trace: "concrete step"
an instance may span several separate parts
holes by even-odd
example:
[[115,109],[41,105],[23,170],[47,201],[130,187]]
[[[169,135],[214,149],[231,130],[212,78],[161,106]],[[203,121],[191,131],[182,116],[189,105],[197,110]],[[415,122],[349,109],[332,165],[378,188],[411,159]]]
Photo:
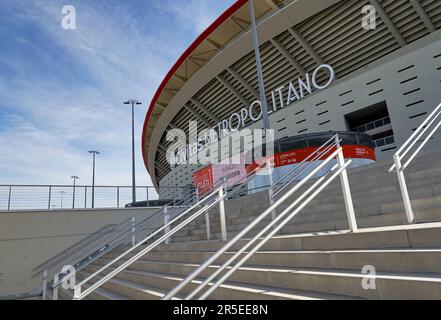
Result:
[[[340,230],[315,233],[302,233],[290,235],[278,235],[272,238],[262,247],[262,251],[322,250],[389,249],[395,249],[418,248],[424,249],[433,248],[441,248],[441,222],[428,223],[359,229],[358,233],[352,233],[347,230]],[[171,243],[167,245],[161,244],[151,252],[164,251],[213,251],[218,249],[226,243],[218,240],[211,241],[198,241]],[[103,258],[112,258],[124,251],[124,247],[118,249],[106,254]],[[240,248],[247,241],[245,236],[245,239],[240,241],[231,248],[235,249]],[[138,252],[145,246],[143,245],[132,252]]]
[[[226,282],[218,288],[209,298],[215,300],[311,300],[321,300],[325,299],[330,300],[349,299],[354,297],[349,297],[338,295],[319,293],[303,290],[290,290],[268,286],[264,286],[252,284],[247,284],[230,282]],[[115,290],[134,299],[145,299],[150,297],[150,292],[142,288],[143,285],[147,283],[149,288],[153,285],[161,296],[175,287],[183,280],[183,278],[172,274],[149,272],[127,269],[118,274],[117,278],[108,281],[104,286]],[[203,281],[201,279],[197,279],[182,290],[182,294],[188,293]],[[89,268],[93,271],[93,265]],[[135,291],[137,287],[142,289]]]
[[[367,276],[359,271],[338,269],[332,270],[314,269],[310,268],[300,269],[273,267],[241,267],[229,277],[229,283],[224,286],[232,285],[242,291],[235,297],[233,291],[224,296],[221,290],[217,290],[214,299],[250,299],[259,298],[245,286],[252,285],[254,289],[259,288],[282,288],[286,290],[304,290],[334,295],[356,297],[368,299],[441,299],[441,277],[437,275],[404,274],[394,273],[376,273],[376,290],[366,290],[362,285],[362,280]],[[181,282],[183,278],[176,275],[163,272],[150,272],[134,269],[132,267],[122,272],[117,277],[139,283],[147,283],[168,291]],[[201,275],[201,280],[216,270],[219,266],[212,266]],[[197,266],[187,266],[186,270],[189,274]],[[95,270],[100,267],[91,265],[88,269]],[[189,288],[182,293],[189,293]]]
[[[366,265],[374,265],[378,271],[391,272],[413,272],[441,273],[441,249],[383,249],[379,250],[335,250],[323,251],[319,250],[313,251],[260,251],[253,255],[247,262],[246,266],[257,266],[261,267],[272,266],[300,268],[341,269],[361,270]],[[165,272],[179,272],[174,268],[174,264],[200,264],[205,261],[213,255],[216,251],[165,251],[161,252],[150,252],[145,258],[140,260],[132,265],[132,268],[145,267],[144,271],[160,271],[162,267]],[[234,252],[227,252],[215,262],[219,264],[226,262],[229,258],[233,256]],[[110,259],[101,259],[93,264],[102,266],[110,262]]]
[[[95,290],[89,295],[84,299],[87,300],[130,300],[130,298],[113,291],[107,289],[103,287],[100,287]],[[66,290],[60,287],[59,290],[59,300],[73,300],[73,290]],[[86,289],[90,286],[86,284],[83,289],[84,290]],[[85,279],[80,277],[79,280],[83,279]]]
[[[278,234],[294,234],[312,232],[320,232],[336,230],[340,230],[348,228],[347,219],[344,212],[328,215],[324,214],[320,215],[307,215],[307,211],[303,216],[297,216],[281,229]],[[360,228],[367,228],[385,226],[402,225],[407,224],[406,216],[403,212],[397,213],[379,214],[367,216],[357,216],[357,223]],[[190,233],[181,233],[173,236],[171,242],[178,242],[199,241],[207,239],[206,235],[205,226],[197,228],[196,225]],[[434,209],[430,210],[415,211],[416,220],[420,222],[435,222],[440,220],[441,213],[441,209]],[[248,222],[243,224],[227,225],[228,238],[230,239],[246,227],[248,226]],[[211,233],[212,239],[220,239],[221,235],[219,229],[221,227],[211,226]],[[250,232],[247,236],[253,236],[265,226],[269,222],[259,224],[260,229],[256,228]]]
[[[85,297],[85,299],[95,300],[94,293],[100,289],[110,293],[117,298],[112,300],[126,300],[128,299],[141,300],[159,300],[165,293],[164,291],[159,289],[142,283],[129,281],[119,278],[115,277],[110,280]],[[79,280],[85,279],[85,278],[91,274],[83,271],[79,273]],[[97,281],[103,277],[99,276],[89,282],[90,285],[94,284]],[[104,275],[108,273],[103,273]],[[122,298],[119,299],[118,296]]]

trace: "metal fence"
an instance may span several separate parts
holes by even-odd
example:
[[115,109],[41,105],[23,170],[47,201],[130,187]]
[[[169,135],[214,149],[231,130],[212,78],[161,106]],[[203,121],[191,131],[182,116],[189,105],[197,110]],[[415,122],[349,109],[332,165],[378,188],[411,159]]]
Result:
[[[92,186],[76,186],[75,188],[71,185],[0,185],[0,211],[19,210],[48,210],[92,208]],[[132,186],[95,186],[94,197],[94,208],[122,208],[127,204],[132,202]],[[154,187],[150,186],[140,186],[136,187],[136,201],[153,200],[158,200],[158,194]],[[167,190],[167,193],[176,194],[181,190],[177,187],[162,187],[161,190]]]

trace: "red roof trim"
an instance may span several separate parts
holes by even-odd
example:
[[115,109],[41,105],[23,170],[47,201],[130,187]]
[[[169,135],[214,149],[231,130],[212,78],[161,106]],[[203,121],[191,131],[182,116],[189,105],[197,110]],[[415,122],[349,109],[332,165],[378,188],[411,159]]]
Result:
[[153,109],[160,95],[168,82],[173,75],[182,64],[199,45],[215,30],[224,22],[234,13],[244,5],[249,0],[239,0],[235,3],[228,9],[196,39],[190,46],[181,56],[173,66],[167,74],[161,83],[154,96],[150,104],[144,123],[142,135],[142,152],[144,163],[148,172],[148,162],[146,152],[144,152],[144,148],[147,130],[148,123],[150,119]]

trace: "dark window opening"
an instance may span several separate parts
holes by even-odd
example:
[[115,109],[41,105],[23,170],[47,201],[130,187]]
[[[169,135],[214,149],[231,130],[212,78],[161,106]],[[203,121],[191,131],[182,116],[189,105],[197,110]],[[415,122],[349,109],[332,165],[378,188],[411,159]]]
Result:
[[386,102],[384,100],[383,102],[358,110],[345,116],[349,131],[365,133],[371,135],[376,147],[381,147],[393,144],[395,143],[394,134],[392,127]]

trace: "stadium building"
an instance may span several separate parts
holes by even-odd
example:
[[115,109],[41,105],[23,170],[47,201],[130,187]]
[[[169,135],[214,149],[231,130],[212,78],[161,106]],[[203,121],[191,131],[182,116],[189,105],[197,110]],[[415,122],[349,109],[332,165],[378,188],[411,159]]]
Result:
[[[255,2],[255,8],[261,55],[271,128],[274,129],[275,141],[298,139],[301,135],[308,141],[310,135],[332,131],[365,133],[372,138],[368,149],[375,152],[358,157],[370,160],[390,159],[393,154],[438,102],[441,74],[441,2],[433,0],[414,1],[404,0],[351,0],[347,1],[331,0],[299,1],[264,0]],[[247,1],[239,0],[202,33],[181,56],[163,80],[152,101],[144,123],[142,147],[145,164],[154,184],[163,198],[170,198],[166,191],[161,193],[161,186],[188,186],[194,184],[199,176],[210,168],[206,165],[181,163],[172,167],[167,159],[167,151],[172,143],[166,139],[168,130],[179,128],[189,135],[189,121],[197,121],[198,130],[212,129],[218,132],[244,128],[252,130],[263,126],[259,102],[259,91]],[[435,137],[432,145],[441,145],[441,139]]]
[[[63,209],[61,192],[61,210],[51,208],[52,185],[48,190],[48,209],[31,211],[13,210],[0,213],[0,251],[5,258],[0,265],[0,299],[90,299],[109,300],[142,299],[290,300],[345,299],[441,299],[441,140],[440,136],[441,120],[441,0],[239,0],[194,41],[169,71],[153,98],[144,124],[142,147],[145,163],[163,206],[119,208],[120,189],[116,189],[117,203],[115,208],[75,208],[74,189],[71,210]],[[264,138],[255,132],[267,126],[258,78],[257,62],[250,24],[251,3],[255,4],[263,74],[271,133]],[[271,175],[255,173],[270,160],[274,169]],[[222,141],[239,139],[241,144],[223,145]],[[13,185],[8,187],[8,210]],[[208,150],[212,161],[202,161]],[[273,154],[264,153],[271,144]]]

